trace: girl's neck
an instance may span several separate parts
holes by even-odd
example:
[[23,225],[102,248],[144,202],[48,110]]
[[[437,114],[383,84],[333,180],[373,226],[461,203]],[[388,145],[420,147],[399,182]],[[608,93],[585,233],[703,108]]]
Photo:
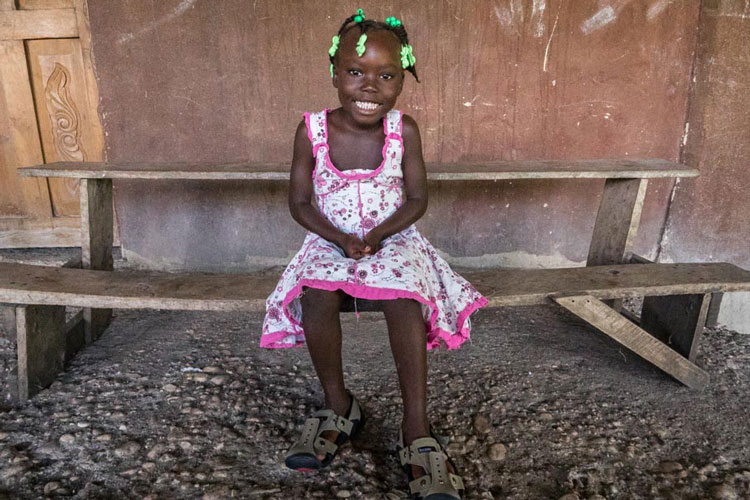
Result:
[[370,132],[383,129],[383,121],[386,117],[371,125],[362,125],[356,122],[344,109],[340,107],[333,110],[329,113],[329,116],[335,114],[336,125],[344,131],[349,132]]

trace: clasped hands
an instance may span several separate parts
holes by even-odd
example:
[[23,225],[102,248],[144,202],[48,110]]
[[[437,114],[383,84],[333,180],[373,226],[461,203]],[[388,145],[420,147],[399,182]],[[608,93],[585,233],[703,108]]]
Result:
[[382,237],[375,231],[371,231],[362,239],[361,239],[354,235],[346,234],[342,237],[339,243],[347,257],[357,260],[369,255],[374,255],[380,248]]

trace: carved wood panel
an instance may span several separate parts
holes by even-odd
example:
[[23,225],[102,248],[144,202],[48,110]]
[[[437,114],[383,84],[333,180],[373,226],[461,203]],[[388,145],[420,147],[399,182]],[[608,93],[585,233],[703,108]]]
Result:
[[[54,179],[22,178],[16,172],[17,168],[59,160],[78,161],[103,159],[103,135],[97,112],[98,91],[93,72],[87,1],[81,0],[0,0],[0,29],[0,54],[0,247],[47,246],[80,246],[80,227],[78,189],[75,182]],[[36,23],[46,26],[43,36]],[[35,11],[32,18],[20,11]],[[34,39],[42,36],[53,38]]]
[[[75,39],[29,40],[26,45],[32,86],[34,91],[36,110],[45,162],[99,160],[101,147],[98,140],[96,110],[87,109],[86,84],[79,40]],[[49,188],[54,216],[79,215],[79,204],[78,183],[73,179],[49,179]]]

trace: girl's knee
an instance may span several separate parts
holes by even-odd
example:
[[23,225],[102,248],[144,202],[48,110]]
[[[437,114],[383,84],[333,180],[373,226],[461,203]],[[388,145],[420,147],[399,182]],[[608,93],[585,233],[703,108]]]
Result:
[[306,304],[313,304],[318,307],[329,305],[330,306],[340,306],[341,302],[340,290],[327,290],[308,287],[302,287],[302,294],[300,298],[304,308]]
[[419,308],[420,304],[419,302],[413,299],[407,298],[400,298],[396,299],[386,300],[382,301],[383,306],[383,310],[387,313],[391,310],[397,312],[402,312],[406,310],[410,310]]

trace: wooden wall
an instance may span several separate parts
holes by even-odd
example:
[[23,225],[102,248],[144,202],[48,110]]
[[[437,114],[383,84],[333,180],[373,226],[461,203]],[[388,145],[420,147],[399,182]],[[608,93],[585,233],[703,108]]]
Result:
[[[420,123],[427,161],[498,159],[564,159],[622,157],[658,157],[673,160],[680,158],[699,17],[699,1],[635,0],[366,1],[166,0],[156,2],[88,0],[108,160],[193,161],[289,161],[294,130],[302,113],[338,105],[328,74],[327,48],[341,21],[359,6],[372,18],[400,17],[409,31],[422,83],[408,80],[398,106]],[[303,233],[287,213],[285,184],[119,182],[115,187],[122,245],[132,262],[163,268],[239,269],[255,264],[285,263],[301,244]],[[441,250],[458,263],[554,266],[584,262],[601,186],[599,181],[469,182],[430,186],[430,210],[417,227]],[[636,251],[655,256],[666,216],[673,181],[651,181]]]

